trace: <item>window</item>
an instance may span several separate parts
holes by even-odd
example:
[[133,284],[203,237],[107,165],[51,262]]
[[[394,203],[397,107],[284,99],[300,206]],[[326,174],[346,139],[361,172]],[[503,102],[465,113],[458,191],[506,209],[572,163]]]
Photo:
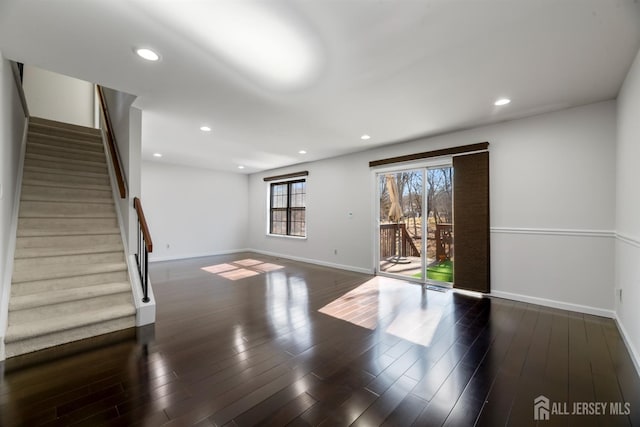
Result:
[[272,183],[270,185],[270,219],[269,230],[270,234],[302,237],[306,237],[306,206],[305,202],[306,190],[306,179]]

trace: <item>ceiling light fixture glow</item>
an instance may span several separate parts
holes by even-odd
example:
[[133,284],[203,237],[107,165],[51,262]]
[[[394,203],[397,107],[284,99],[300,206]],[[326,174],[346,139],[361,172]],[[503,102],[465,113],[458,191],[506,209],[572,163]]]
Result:
[[307,151],[303,150],[301,150],[297,153],[302,154],[307,154]]
[[147,48],[139,48],[135,50],[135,53],[142,58],[149,61],[158,61],[160,58],[158,54],[152,50]]
[[157,158],[161,158],[162,156],[162,154],[160,153],[154,153],[153,156]]
[[210,132],[211,130],[212,129],[208,126],[201,126],[200,129],[201,131],[206,132]]
[[244,169],[245,167],[241,165],[240,166],[239,164],[238,169]]
[[255,1],[251,2],[237,1],[207,2],[201,1],[151,2],[147,0],[134,0],[147,14],[157,16],[161,21],[187,36],[195,43],[205,48],[216,60],[223,59],[228,65],[244,73],[254,81],[270,89],[283,90],[299,88],[309,84],[318,74],[320,67],[320,54],[322,50],[316,38],[305,23],[290,9],[280,6],[276,3]]
[[510,99],[506,98],[503,98],[496,100],[494,103],[495,106],[503,106],[508,104],[512,101]]
[[365,134],[360,137],[363,140],[368,140],[372,137],[369,136],[371,135]]

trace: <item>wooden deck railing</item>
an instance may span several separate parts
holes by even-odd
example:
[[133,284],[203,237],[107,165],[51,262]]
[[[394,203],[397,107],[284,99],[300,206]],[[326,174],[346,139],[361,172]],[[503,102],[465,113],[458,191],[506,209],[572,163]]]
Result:
[[108,110],[106,100],[103,89],[100,85],[96,85],[100,101],[101,111],[105,126],[105,132],[107,139],[107,144],[113,166],[114,172],[118,187],[119,193],[121,198],[126,198],[127,193],[126,184],[121,165],[112,123]]
[[[420,252],[413,241],[406,228],[406,224],[402,223],[398,224],[393,223],[389,224],[380,224],[380,254],[381,258],[386,258],[394,256],[409,257],[420,257]],[[398,242],[400,243],[399,248],[398,247]],[[400,253],[397,253],[399,249]]]

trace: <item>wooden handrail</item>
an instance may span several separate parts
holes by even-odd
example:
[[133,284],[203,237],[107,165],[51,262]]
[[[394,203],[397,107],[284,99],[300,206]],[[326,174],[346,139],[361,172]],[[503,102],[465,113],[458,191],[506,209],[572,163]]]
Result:
[[148,227],[139,197],[134,197],[134,207],[137,213],[138,219],[143,236],[143,239],[146,246],[148,252],[151,253],[153,250],[153,246],[150,233]]
[[114,169],[119,191],[120,197],[124,199],[127,193],[125,180],[120,163],[120,159],[115,140],[115,135],[113,131],[112,122],[107,108],[106,99],[103,92],[103,88],[99,85],[96,85],[100,101],[102,113],[106,127],[105,131],[107,135],[107,143]]

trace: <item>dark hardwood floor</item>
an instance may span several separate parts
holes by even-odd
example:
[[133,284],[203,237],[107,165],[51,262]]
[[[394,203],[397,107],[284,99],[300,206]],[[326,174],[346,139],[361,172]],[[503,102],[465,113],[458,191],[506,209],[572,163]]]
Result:
[[[139,329],[136,337],[129,331],[108,337],[8,360],[1,365],[0,425],[221,426],[347,426],[529,426],[619,426],[640,425],[640,381],[613,320],[505,300],[433,291],[398,281],[246,253],[153,264],[150,271],[158,306],[156,325]],[[533,399],[541,395],[571,411],[575,402],[607,402],[607,414],[599,416],[551,414],[549,421],[534,421]],[[610,401],[630,404],[629,415],[611,415]]]

